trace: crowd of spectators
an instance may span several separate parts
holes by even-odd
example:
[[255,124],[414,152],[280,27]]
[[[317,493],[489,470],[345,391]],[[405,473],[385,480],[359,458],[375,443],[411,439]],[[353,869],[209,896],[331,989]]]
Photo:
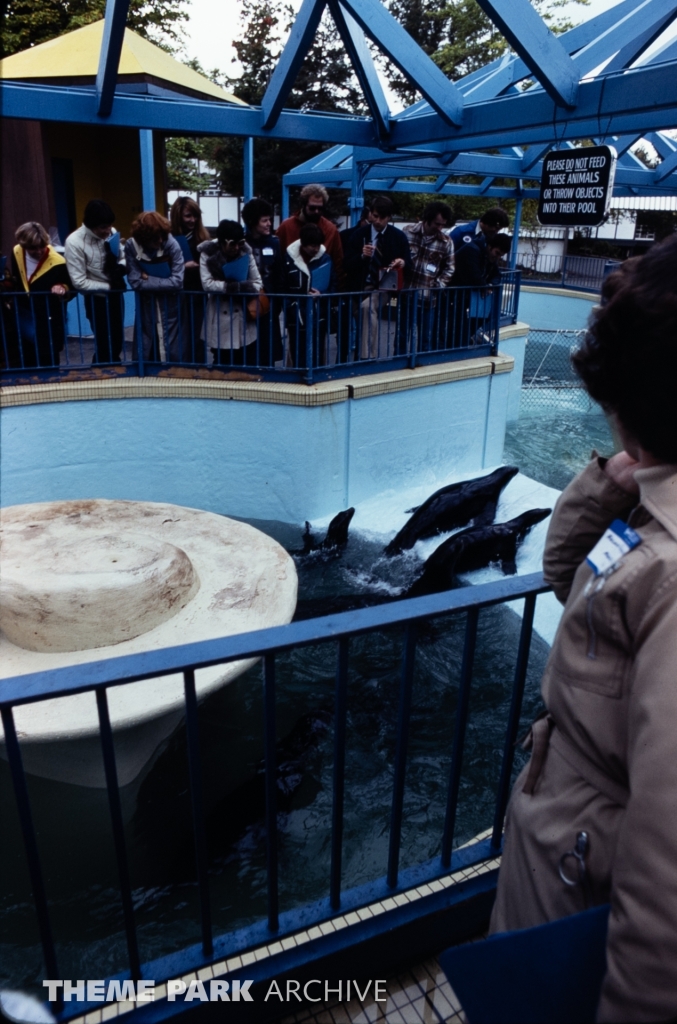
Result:
[[510,239],[499,232],[509,224],[503,209],[490,209],[476,222],[455,226],[451,208],[440,200],[426,204],[419,222],[401,230],[392,224],[394,209],[391,199],[378,195],[362,212],[358,225],[340,231],[327,214],[328,194],[322,185],[310,184],[301,189],[299,208],[273,232],[273,208],[264,198],[251,199],[242,209],[242,222],[221,220],[213,239],[203,222],[199,205],[187,195],[176,199],[167,218],[155,211],[141,212],[131,226],[130,237],[124,241],[115,227],[115,214],[107,202],[94,198],[85,207],[82,225],[67,237],[62,255],[53,245],[45,228],[34,221],[19,226],[10,260],[2,259],[2,361],[6,368],[57,366],[67,337],[67,303],[80,292],[93,341],[93,363],[121,363],[125,348],[125,289],[138,292],[131,358],[193,365],[288,366],[326,365],[330,358],[330,337],[336,340],[336,362],[405,354],[415,332],[419,351],[432,351],[477,341],[491,312],[491,286],[500,280],[499,264],[510,248]]

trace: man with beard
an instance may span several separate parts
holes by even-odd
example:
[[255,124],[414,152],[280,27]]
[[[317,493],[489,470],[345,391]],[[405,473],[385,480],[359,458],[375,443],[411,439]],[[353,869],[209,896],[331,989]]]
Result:
[[335,275],[341,289],[343,285],[343,253],[340,236],[336,225],[323,215],[329,197],[325,188],[318,184],[310,184],[303,187],[300,194],[300,208],[296,213],[282,222],[277,231],[283,251],[300,238],[301,228],[306,224],[316,224],[322,233],[324,238],[324,245],[333,263]]

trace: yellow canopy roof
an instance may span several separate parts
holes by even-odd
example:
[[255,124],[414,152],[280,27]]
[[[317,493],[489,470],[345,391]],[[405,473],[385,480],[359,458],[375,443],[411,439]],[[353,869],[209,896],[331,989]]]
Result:
[[[103,19],[0,60],[0,78],[10,80],[96,77],[104,23]],[[134,75],[147,75],[181,88],[201,93],[212,98],[246,106],[243,101],[177,60],[163,50],[129,29],[125,29],[124,39],[119,67],[119,76]]]

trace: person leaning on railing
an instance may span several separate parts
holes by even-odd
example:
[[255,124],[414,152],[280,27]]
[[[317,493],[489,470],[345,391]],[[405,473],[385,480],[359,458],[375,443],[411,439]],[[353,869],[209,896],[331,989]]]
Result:
[[22,224],[15,232],[16,244],[13,249],[9,265],[9,273],[4,282],[18,296],[6,291],[3,300],[4,361],[9,368],[58,366],[65,341],[66,327],[66,303],[74,294],[65,259],[51,246],[48,232],[40,223],[33,221]]
[[218,225],[216,241],[203,242],[198,248],[200,256],[200,271],[203,288],[209,295],[207,306],[205,329],[206,341],[211,350],[215,364],[255,366],[259,364],[257,348],[257,326],[261,317],[258,296],[262,287],[262,280],[250,247],[245,241],[243,227],[235,221],[223,220]]
[[303,300],[285,300],[285,320],[289,341],[289,354],[291,365],[295,367],[306,367],[308,363],[307,354],[308,330],[312,316],[313,323],[311,328],[312,366],[325,365],[327,358],[326,346],[329,311],[328,302],[323,296],[336,291],[336,273],[332,259],[324,244],[324,233],[316,224],[305,224],[301,229],[299,239],[291,243],[286,251],[283,290],[285,295],[308,296]]
[[279,318],[280,302],[271,297],[281,292],[285,266],[284,255],[280,241],[272,232],[273,216],[273,208],[265,199],[253,198],[242,209],[242,218],[246,228],[245,240],[250,247],[262,279],[262,289],[268,297],[268,308],[259,312],[258,332],[259,346],[262,363],[271,367],[283,357],[283,349]]
[[435,201],[426,205],[420,222],[405,228],[405,232],[411,253],[412,265],[407,277],[407,289],[418,289],[418,351],[429,351],[446,347],[449,330],[450,303],[448,293],[437,292],[436,289],[446,289],[450,284],[454,271],[454,246],[446,230],[453,222],[453,215],[449,205],[440,201]]
[[582,911],[585,907],[610,903],[605,973],[597,1015],[597,1022],[665,1022],[677,1019],[677,755],[677,420],[674,395],[677,376],[677,235],[651,249],[628,272],[609,276],[604,305],[595,309],[585,340],[572,361],[590,396],[614,416],[626,449],[607,460],[596,456],[561,495],[552,518],[544,555],[544,574],[565,607],[541,687],[547,713],[530,728],[531,759],[515,783],[508,811],[505,844],[491,924],[492,932],[526,928]]
[[405,351],[407,343],[406,317],[402,316],[402,309],[396,307],[394,316],[390,315],[391,303],[395,293],[402,288],[411,267],[411,255],[406,234],[389,222],[395,210],[392,202],[387,196],[378,196],[372,200],[369,209],[369,223],[353,232],[350,238],[345,260],[345,267],[349,292],[364,291],[374,294],[360,302],[358,357],[363,358],[391,355],[395,351]]
[[210,232],[203,226],[201,208],[190,196],[179,196],[172,205],[170,213],[171,232],[181,248],[184,259],[184,292],[190,293],[181,296],[180,309],[181,357],[183,362],[203,364],[207,361],[203,336],[204,306],[203,290],[200,276],[198,247],[202,242],[211,240]]
[[82,226],[66,238],[64,254],[71,279],[76,290],[84,294],[85,311],[94,335],[95,351],[93,363],[120,362],[124,337],[124,297],[126,268],[123,241],[114,227],[115,214],[107,202],[95,198],[86,204]]
[[[180,246],[170,233],[170,221],[155,211],[147,211],[140,214],[132,224],[131,238],[126,242],[125,253],[130,287],[141,293],[140,309],[144,360],[180,362],[179,311],[179,289],[183,287],[184,261]],[[134,359],[138,358],[137,331],[135,327]]]

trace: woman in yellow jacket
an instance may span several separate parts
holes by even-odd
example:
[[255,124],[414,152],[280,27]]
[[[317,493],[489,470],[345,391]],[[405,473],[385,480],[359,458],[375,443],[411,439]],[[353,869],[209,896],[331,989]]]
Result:
[[58,366],[66,335],[66,301],[73,296],[72,286],[64,258],[52,248],[46,229],[37,222],[28,222],[21,225],[15,233],[16,244],[11,256],[10,275],[12,291],[19,294],[5,299],[9,303],[4,320],[6,327],[6,363],[11,368]]

